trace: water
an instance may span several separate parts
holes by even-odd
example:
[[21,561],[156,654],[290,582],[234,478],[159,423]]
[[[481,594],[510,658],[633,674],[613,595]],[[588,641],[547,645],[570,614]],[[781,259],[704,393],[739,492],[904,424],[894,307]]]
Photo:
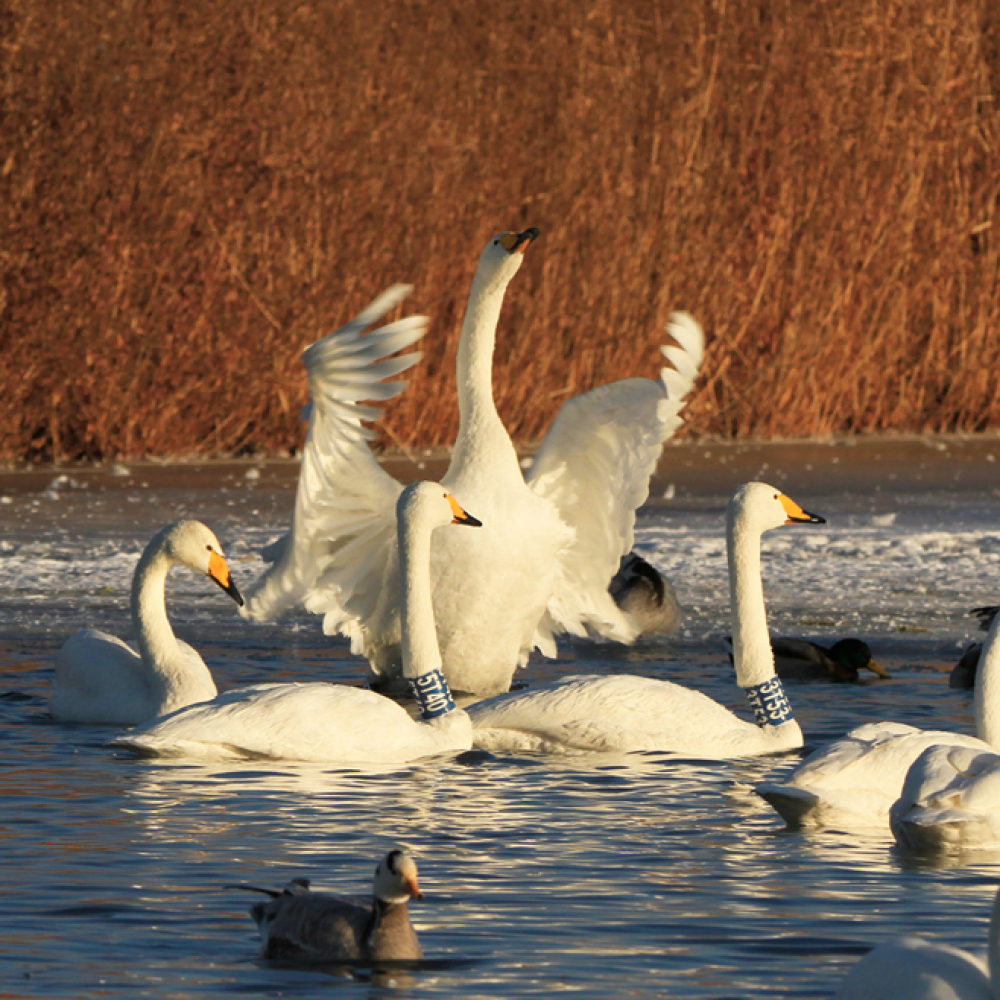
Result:
[[[887,836],[788,832],[751,786],[790,770],[801,754],[717,764],[653,754],[556,758],[468,753],[414,765],[367,771],[273,762],[215,765],[140,760],[106,746],[113,729],[53,724],[45,714],[53,654],[70,631],[88,624],[128,634],[127,591],[136,556],[155,527],[196,512],[219,532],[240,583],[257,573],[251,551],[281,530],[295,470],[278,464],[247,480],[245,466],[176,470],[146,467],[127,477],[78,472],[52,486],[52,476],[0,477],[0,743],[2,755],[0,997],[202,997],[221,995],[403,997],[800,997],[828,997],[849,966],[877,941],[908,931],[978,951],[984,943],[999,857],[973,854],[935,862],[904,856]],[[786,684],[811,746],[862,722],[881,717],[972,732],[971,694],[948,690],[946,671],[975,627],[962,611],[997,598],[1000,499],[990,491],[825,494],[813,483],[804,496],[787,486],[795,498],[831,519],[828,526],[774,532],[768,537],[764,573],[775,633],[866,637],[894,680],[849,686]],[[413,970],[294,970],[259,963],[248,897],[227,884],[279,885],[296,875],[335,891],[367,891],[378,856],[400,842],[417,854],[426,901],[411,906],[428,961]],[[581,643],[566,646],[560,661],[532,664],[527,680],[589,670],[636,671],[697,687],[749,717],[721,648],[727,604],[719,493],[686,488],[643,514],[637,547],[669,573],[690,613],[680,637],[627,650]],[[167,590],[177,632],[201,650],[222,688],[249,682],[298,679],[358,680],[360,664],[305,615],[274,626],[251,626],[234,616],[225,594],[183,570],[174,570]]]

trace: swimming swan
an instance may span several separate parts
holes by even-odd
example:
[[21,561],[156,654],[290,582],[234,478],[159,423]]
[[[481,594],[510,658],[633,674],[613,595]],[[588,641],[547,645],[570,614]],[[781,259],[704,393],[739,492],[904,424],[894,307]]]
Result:
[[[460,428],[443,485],[475,510],[487,526],[479,533],[441,533],[434,541],[432,560],[433,600],[445,675],[453,689],[485,695],[508,691],[515,668],[525,663],[533,646],[554,657],[556,633],[597,634],[627,642],[635,638],[639,627],[617,608],[606,587],[632,544],[635,512],[648,495],[648,482],[666,440],[681,423],[680,413],[703,358],[703,335],[697,323],[687,314],[674,314],[667,330],[680,345],[661,349],[677,369],[662,369],[660,382],[632,377],[566,401],[537,453],[525,481],[513,444],[497,413],[492,393],[492,363],[497,323],[505,291],[538,229],[491,238],[482,254],[469,299],[458,350],[457,375]],[[360,434],[360,417],[371,420],[372,409],[358,410],[358,419],[331,421],[316,403],[327,393],[323,358],[336,354],[343,373],[355,383],[353,394],[340,393],[338,419],[350,407],[386,388],[371,375],[382,329],[358,341],[358,333],[399,302],[407,291],[392,289],[352,323],[309,348],[304,356],[314,403],[290,533],[267,552],[276,563],[249,589],[248,614],[267,620],[298,604],[324,616],[324,632],[349,635],[354,652],[366,655],[375,673],[390,680],[400,674],[396,555],[392,527],[394,502],[401,486],[380,468]]]
[[404,673],[422,710],[420,720],[414,720],[400,704],[374,691],[322,682],[255,685],[223,693],[213,700],[188,707],[124,734],[114,744],[143,754],[224,759],[254,757],[320,762],[401,763],[443,752],[472,748],[472,725],[465,712],[455,707],[442,672],[430,596],[429,568],[432,530],[451,523],[479,526],[438,483],[415,483],[402,492],[397,503],[402,585],[402,641]]
[[237,887],[267,894],[272,899],[252,905],[250,912],[260,931],[263,958],[295,962],[398,961],[423,959],[423,953],[410,919],[408,908],[409,899],[423,899],[417,880],[417,866],[410,855],[398,849],[389,852],[376,868],[372,897],[349,897],[311,891],[307,879],[293,879],[280,892],[247,886]]
[[209,670],[198,652],[174,636],[165,609],[165,580],[171,568],[178,563],[209,577],[240,605],[242,598],[232,579],[219,542],[211,530],[198,521],[181,521],[164,528],[148,543],[134,571],[131,593],[131,612],[139,653],[116,637],[97,630],[81,630],[69,638],[56,657],[55,689],[49,707],[56,720],[100,724],[135,725],[194,702],[210,699],[218,692]]
[[877,946],[856,964],[840,985],[835,1000],[1000,1000],[1000,892],[994,900],[988,934],[988,963],[961,949],[912,936],[893,939]]
[[979,675],[974,694],[977,728],[988,742],[975,741],[977,745],[955,745],[947,743],[925,749],[908,770],[899,797],[890,808],[890,826],[898,844],[911,849],[937,851],[964,848],[1000,848],[1000,730],[997,723],[1000,712],[1000,641],[997,637],[1000,616],[994,616],[983,647]]
[[[943,751],[924,764],[925,772],[907,791],[907,802],[914,807],[927,797],[935,798],[952,782],[954,762],[969,762],[970,757],[1000,748],[1000,644],[995,641],[997,626],[995,622],[985,644],[974,696],[978,738],[944,731],[922,730],[906,724],[891,722],[868,723],[848,733],[845,737],[815,751],[798,766],[784,783],[763,783],[754,789],[793,827],[848,826],[853,827],[877,826],[883,828],[890,822],[890,810],[902,794],[912,766],[930,748],[938,747]],[[960,791],[961,780],[952,788],[953,794],[974,801],[977,795],[971,790]],[[979,788],[983,796],[988,796],[986,779]],[[904,823],[901,815],[896,825]],[[953,756],[948,751],[960,751]]]
[[801,746],[804,738],[775,673],[768,633],[761,574],[760,549],[762,533],[784,524],[825,523],[776,489],[763,483],[748,483],[737,489],[727,508],[727,548],[737,684],[745,690],[757,718],[756,725],[743,720],[705,695],[671,682],[631,675],[574,676],[480,702],[468,708],[475,730],[475,746],[486,750],[607,751],[661,750],[721,759],[772,752]]

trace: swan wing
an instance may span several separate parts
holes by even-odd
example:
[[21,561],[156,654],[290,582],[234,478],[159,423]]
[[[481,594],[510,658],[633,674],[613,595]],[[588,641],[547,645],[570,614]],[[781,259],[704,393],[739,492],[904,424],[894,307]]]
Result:
[[415,343],[426,333],[427,319],[411,315],[364,334],[365,329],[381,319],[410,293],[412,287],[399,284],[388,289],[348,324],[307,348],[302,357],[308,373],[310,400],[306,415],[309,423],[290,532],[264,551],[275,562],[247,592],[246,614],[258,620],[270,620],[298,604],[323,615],[326,633],[341,631],[353,638],[354,652],[364,652],[370,635],[397,628],[395,611],[382,595],[395,590],[395,505],[401,486],[379,466],[367,442],[376,435],[362,422],[375,420],[381,411],[361,401],[383,401],[398,395],[409,383],[382,381],[413,366],[422,356],[416,352],[397,357],[389,356]]
[[553,594],[534,641],[544,653],[554,648],[553,636],[563,630],[579,636],[591,631],[623,641],[633,640],[639,626],[616,606],[607,589],[623,555],[632,549],[636,509],[647,499],[650,479],[666,442],[683,422],[680,415],[704,357],[704,338],[700,325],[687,313],[673,313],[666,329],[679,345],[660,348],[675,367],[662,369],[660,382],[635,377],[615,382],[565,402],[539,449],[527,477],[528,486],[555,506],[564,522],[576,531],[576,542],[565,549],[559,565]]

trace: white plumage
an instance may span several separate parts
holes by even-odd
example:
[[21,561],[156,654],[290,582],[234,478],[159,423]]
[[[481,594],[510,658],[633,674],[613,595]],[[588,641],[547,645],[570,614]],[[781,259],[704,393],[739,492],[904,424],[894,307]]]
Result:
[[57,720],[99,724],[134,725],[189,704],[211,698],[217,693],[215,683],[201,656],[191,646],[175,637],[167,617],[165,605],[165,582],[170,569],[178,563],[211,578],[241,605],[243,600],[233,582],[216,535],[198,521],[182,521],[164,528],[147,545],[133,573],[131,607],[138,652],[116,637],[97,630],[83,630],[70,637],[57,655],[54,693],[50,702],[50,711]]
[[[475,510],[486,526],[479,533],[443,533],[435,539],[432,557],[433,602],[445,674],[453,688],[485,695],[508,690],[513,672],[534,647],[554,656],[556,633],[597,634],[629,642],[638,626],[618,609],[606,589],[623,555],[631,549],[635,510],[643,501],[663,443],[681,422],[679,414],[703,358],[703,336],[697,323],[686,314],[675,314],[668,329],[679,345],[662,349],[677,369],[663,369],[660,382],[627,378],[566,402],[550,429],[525,480],[514,447],[496,411],[492,393],[492,364],[496,327],[505,291],[537,229],[495,237],[484,250],[470,295],[458,353],[459,433],[443,485]],[[256,618],[272,618],[298,603],[324,616],[324,631],[350,635],[353,650],[367,656],[375,673],[391,680],[401,674],[397,556],[392,533],[392,509],[401,486],[379,468],[363,439],[360,419],[372,419],[376,411],[359,407],[358,400],[384,397],[399,385],[379,386],[384,373],[369,362],[400,346],[381,343],[390,327],[368,335],[369,354],[341,352],[341,340],[356,348],[358,330],[382,316],[405,292],[385,295],[355,321],[305,352],[314,407],[288,540],[271,551],[278,561],[249,592],[247,609]],[[330,375],[339,386],[336,413],[330,414]],[[321,370],[316,359],[335,356],[337,368]],[[423,322],[411,317],[409,333],[420,337]]]
[[[828,826],[885,828],[890,822],[890,811],[908,783],[907,807],[900,806],[894,824],[903,836],[932,838],[930,812],[919,813],[922,832],[915,824],[906,835],[905,808],[943,802],[942,790],[951,786],[953,801],[975,801],[974,781],[954,772],[954,762],[969,762],[1000,747],[1000,644],[996,639],[1000,615],[985,641],[975,691],[977,737],[943,731],[923,730],[896,722],[869,723],[850,731],[845,737],[815,751],[783,782],[764,782],[755,789],[793,827],[817,827]],[[979,761],[982,774],[982,801],[988,801],[992,786],[988,771]],[[907,776],[917,761],[934,747],[942,750],[926,758],[911,783]],[[969,838],[978,839],[985,829],[971,822],[964,827]],[[956,825],[947,836],[954,843],[964,835]]]
[[[318,682],[299,684],[268,684],[237,689],[155,720],[119,737],[114,744],[145,754],[223,759],[257,757],[318,762],[371,763],[402,763],[438,753],[470,749],[473,731],[467,714],[453,706],[434,718],[414,720],[397,702],[370,690]],[[398,502],[400,549],[403,555],[402,589],[405,674],[415,680],[440,675],[440,661],[430,599],[429,561],[432,530],[452,522],[476,525],[476,520],[465,514],[438,483],[415,483],[402,492]],[[451,701],[442,679],[444,704]]]
[[[490,750],[597,751],[660,750],[720,759],[773,752],[803,745],[802,731],[791,715],[779,724],[754,724],[743,720],[702,693],[666,681],[630,675],[577,676],[499,696],[469,707],[477,747]],[[822,522],[775,489],[762,483],[750,483],[737,490],[727,509],[727,538],[737,685],[749,689],[771,684],[774,698],[785,701],[775,674],[767,626],[760,567],[760,545],[762,532],[786,523]]]
[[961,949],[912,936],[893,939],[877,946],[858,962],[840,985],[835,1000],[995,1000],[1000,997],[1000,893],[993,903],[988,939],[988,963]]

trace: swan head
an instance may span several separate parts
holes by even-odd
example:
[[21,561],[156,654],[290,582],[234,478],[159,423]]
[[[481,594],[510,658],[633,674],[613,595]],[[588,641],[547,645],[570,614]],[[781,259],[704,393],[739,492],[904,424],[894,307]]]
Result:
[[400,524],[419,524],[429,530],[449,524],[458,524],[470,526],[481,526],[482,522],[465,511],[454,497],[438,483],[422,481],[410,485],[403,490],[397,502],[397,516]]
[[504,288],[521,266],[525,250],[540,234],[540,229],[532,227],[520,232],[502,232],[490,239],[481,255],[477,275],[477,281],[484,282],[491,288],[495,287]]
[[418,885],[416,864],[412,857],[401,849],[393,849],[379,863],[376,869],[373,884],[373,891],[375,898],[387,903],[403,903],[411,898],[422,899],[423,895]]
[[825,523],[825,518],[805,511],[798,503],[773,486],[759,482],[752,482],[739,486],[727,506],[727,523],[732,527],[761,533],[786,524],[814,524]]
[[186,566],[190,569],[206,576],[220,586],[240,607],[244,601],[231,576],[230,570],[217,537],[207,526],[197,520],[184,520],[168,526],[154,541],[169,558]]

